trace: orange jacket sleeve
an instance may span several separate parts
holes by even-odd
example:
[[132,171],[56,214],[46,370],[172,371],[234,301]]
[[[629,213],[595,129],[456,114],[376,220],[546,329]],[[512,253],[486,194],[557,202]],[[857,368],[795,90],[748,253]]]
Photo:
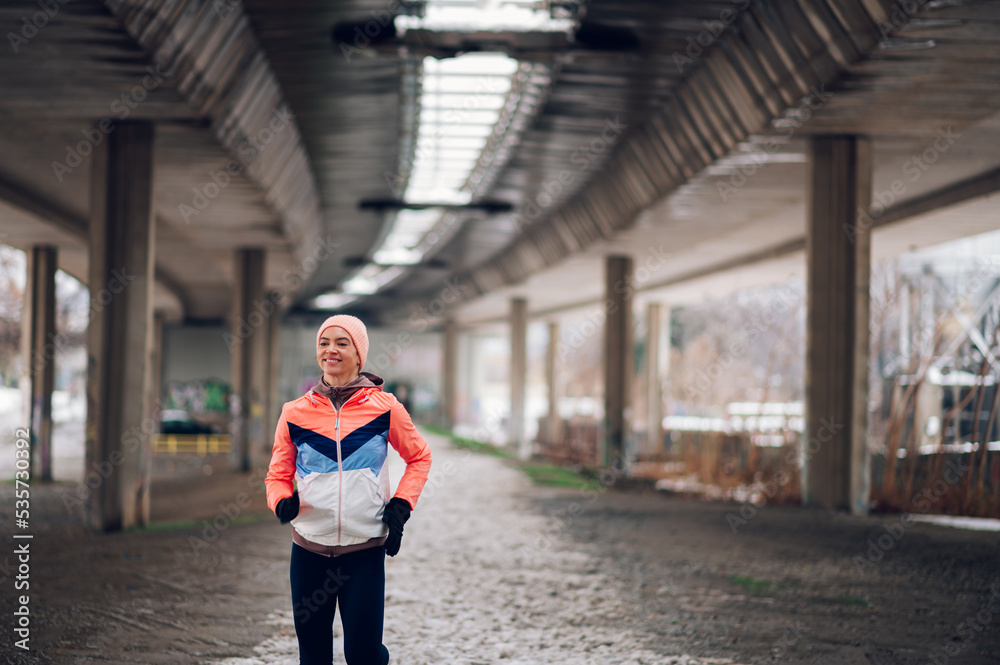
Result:
[[285,411],[283,406],[276,428],[271,460],[265,481],[268,506],[273,512],[279,500],[292,496],[294,489],[294,479],[297,450],[289,435]]
[[389,443],[400,455],[406,464],[406,469],[399,483],[394,496],[406,500],[413,509],[428,477],[432,460],[430,447],[415,427],[406,409],[394,397],[390,417]]

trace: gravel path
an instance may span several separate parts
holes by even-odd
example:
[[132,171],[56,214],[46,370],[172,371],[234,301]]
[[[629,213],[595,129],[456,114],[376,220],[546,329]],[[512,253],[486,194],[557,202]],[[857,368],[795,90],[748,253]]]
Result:
[[[855,516],[771,505],[758,510],[729,503],[697,501],[640,489],[603,492],[540,488],[499,459],[452,450],[445,440],[431,436],[436,461],[427,488],[407,528],[400,555],[388,560],[386,643],[396,665],[544,665],[653,665],[684,663],[855,665],[995,664],[1000,661],[1000,541],[995,533],[967,531],[917,523],[902,527],[900,515]],[[290,533],[266,508],[260,474],[217,473],[153,484],[155,528],[105,535],[84,531],[74,483],[31,487],[31,651],[15,650],[11,633],[0,645],[0,665],[297,665],[288,584]],[[0,615],[12,617],[16,606],[12,575],[18,563],[12,547],[0,555]],[[0,482],[0,523],[13,524],[14,485]],[[396,459],[391,475],[398,479],[402,464]]]
[[[686,656],[660,653],[664,645],[651,645],[632,627],[635,620],[635,592],[601,569],[606,565],[554,533],[553,523],[540,516],[530,502],[539,492],[522,474],[494,458],[454,450],[442,439],[435,437],[431,441],[435,456],[432,474],[405,533],[401,554],[387,561],[387,605],[384,641],[391,651],[393,665],[484,665],[496,663],[519,665],[558,663],[564,665],[664,665],[678,663],[731,663],[726,659],[693,660]],[[218,665],[295,665],[298,661],[290,610],[281,607],[269,619],[281,627],[276,635],[256,648],[257,657],[207,661]],[[397,460],[391,478],[399,479],[402,463]],[[343,653],[339,642],[334,653]]]

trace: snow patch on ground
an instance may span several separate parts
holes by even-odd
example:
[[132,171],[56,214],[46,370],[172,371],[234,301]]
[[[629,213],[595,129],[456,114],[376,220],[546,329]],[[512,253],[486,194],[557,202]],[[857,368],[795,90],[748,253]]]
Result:
[[910,518],[914,521],[925,522],[955,528],[979,531],[1000,531],[1000,519],[971,517],[965,517],[938,515],[912,515],[911,513]]

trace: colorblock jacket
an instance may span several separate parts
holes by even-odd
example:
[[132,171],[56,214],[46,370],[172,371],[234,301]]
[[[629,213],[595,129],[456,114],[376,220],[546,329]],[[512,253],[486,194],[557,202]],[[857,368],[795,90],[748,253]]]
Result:
[[385,536],[388,528],[380,519],[390,496],[386,454],[390,444],[408,465],[394,496],[407,500],[414,507],[428,476],[432,458],[429,446],[414,426],[407,412],[394,396],[381,390],[382,379],[369,374],[378,384],[358,389],[338,410],[329,398],[311,390],[304,396],[284,404],[276,429],[271,462],[265,481],[268,505],[273,511],[280,500],[291,496],[297,484],[300,501],[299,515],[290,523],[305,539],[323,545],[350,546]]

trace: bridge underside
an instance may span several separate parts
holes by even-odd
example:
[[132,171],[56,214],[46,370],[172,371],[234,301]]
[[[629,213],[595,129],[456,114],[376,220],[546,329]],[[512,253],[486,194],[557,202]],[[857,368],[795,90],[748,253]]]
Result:
[[[227,322],[233,396],[233,464],[242,470],[264,462],[278,403],[274,390],[279,324],[283,317],[321,318],[314,297],[335,292],[373,326],[404,325],[436,302],[431,323],[459,333],[512,321],[512,339],[523,339],[526,324],[609,301],[617,304],[605,332],[605,413],[616,431],[627,425],[629,370],[610,363],[629,354],[630,315],[639,306],[683,303],[802,275],[809,286],[807,441],[830,419],[845,425],[806,470],[808,503],[863,512],[867,508],[863,446],[867,362],[868,268],[872,260],[997,228],[992,195],[1000,175],[1000,2],[913,2],[913,11],[886,0],[812,0],[650,4],[596,0],[573,10],[573,41],[512,32],[491,37],[528,67],[518,95],[538,98],[519,126],[478,157],[486,187],[447,218],[447,232],[416,239],[430,248],[416,264],[391,265],[394,277],[366,293],[345,293],[346,285],[371,266],[405,202],[393,183],[416,155],[416,94],[427,79],[421,54],[445,50],[454,34],[396,35],[377,20],[372,41],[349,58],[330,35],[334,26],[369,21],[385,3],[164,2],[83,0],[24,18],[20,6],[0,8],[0,21],[19,28],[0,62],[0,115],[10,129],[0,139],[0,239],[32,255],[25,356],[41,359],[56,330],[51,304],[56,266],[88,284],[93,300],[88,345],[88,461],[124,460],[90,506],[95,525],[106,530],[143,522],[148,514],[148,443],[128,451],[130,436],[154,415],[159,385],[157,362],[163,323]],[[26,362],[34,396],[28,405],[42,460],[51,446],[51,362]],[[603,442],[608,464],[626,454],[620,435]],[[523,414],[524,390],[513,386],[511,412]],[[524,378],[520,344],[511,376]]]

